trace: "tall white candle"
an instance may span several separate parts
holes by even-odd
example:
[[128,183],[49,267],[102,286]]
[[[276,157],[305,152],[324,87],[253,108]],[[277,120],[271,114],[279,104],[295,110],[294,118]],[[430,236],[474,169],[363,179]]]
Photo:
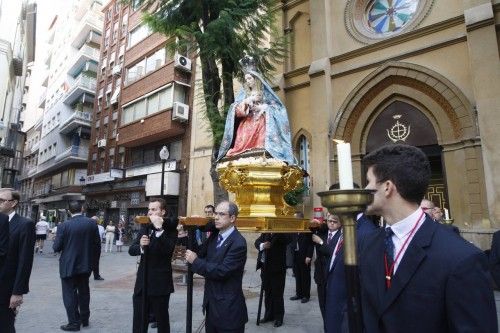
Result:
[[448,209],[444,208],[445,218],[445,220],[449,220],[450,219],[449,214],[449,213]]
[[345,142],[341,140],[334,140],[337,144],[337,149],[338,167],[339,177],[340,189],[353,189],[353,177],[352,170],[351,151],[350,144]]

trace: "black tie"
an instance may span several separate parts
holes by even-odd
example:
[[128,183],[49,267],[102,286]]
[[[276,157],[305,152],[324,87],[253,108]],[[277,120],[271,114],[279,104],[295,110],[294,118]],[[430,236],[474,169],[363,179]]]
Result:
[[387,262],[388,269],[393,273],[393,270],[391,270],[394,260],[394,249],[395,249],[392,237],[394,233],[390,227],[387,227],[385,230],[386,235],[385,236],[385,247]]

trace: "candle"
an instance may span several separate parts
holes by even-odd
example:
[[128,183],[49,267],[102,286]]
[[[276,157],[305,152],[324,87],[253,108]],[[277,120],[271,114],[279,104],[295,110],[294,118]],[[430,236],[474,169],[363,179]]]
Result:
[[338,167],[339,177],[340,189],[353,189],[352,161],[351,160],[351,151],[350,144],[345,142],[341,140],[333,140],[337,143],[337,147]]
[[445,220],[450,220],[449,213],[448,209],[444,208],[445,218]]

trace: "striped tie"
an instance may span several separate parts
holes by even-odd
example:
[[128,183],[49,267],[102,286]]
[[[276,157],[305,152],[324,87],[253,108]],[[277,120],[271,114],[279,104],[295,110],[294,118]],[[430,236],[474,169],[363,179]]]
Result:
[[221,234],[219,234],[218,237],[217,241],[216,248],[220,248],[221,244],[222,244],[223,238]]

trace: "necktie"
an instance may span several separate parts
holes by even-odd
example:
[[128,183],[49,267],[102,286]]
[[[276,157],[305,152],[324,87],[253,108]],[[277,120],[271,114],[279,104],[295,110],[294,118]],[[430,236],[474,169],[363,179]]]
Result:
[[[392,237],[394,233],[390,227],[389,227],[385,229],[386,236],[385,234],[385,248],[387,261],[387,265],[389,269],[392,267],[394,260],[394,249],[395,249]],[[391,274],[392,272],[394,270],[391,270]]]
[[333,233],[331,232],[329,232],[327,242],[327,244],[331,244],[330,243],[333,237]]
[[222,243],[223,239],[222,235],[219,234],[218,237],[217,241],[216,248],[220,248],[220,247]]

